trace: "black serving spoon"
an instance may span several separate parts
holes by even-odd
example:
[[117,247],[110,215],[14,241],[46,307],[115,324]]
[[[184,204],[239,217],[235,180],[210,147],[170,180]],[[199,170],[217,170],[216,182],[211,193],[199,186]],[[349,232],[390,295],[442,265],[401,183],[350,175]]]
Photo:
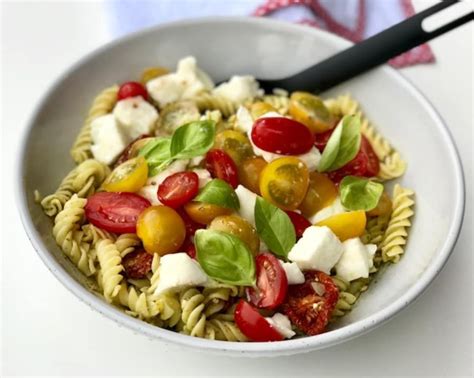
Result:
[[[258,79],[260,85],[266,92],[270,92],[275,88],[281,88],[291,92],[296,90],[303,91],[309,91],[318,93],[335,86],[375,67],[385,63],[390,59],[417,46],[449,31],[465,23],[474,19],[474,13],[471,7],[471,13],[457,15],[455,7],[473,5],[470,0],[459,2],[455,0],[445,0],[377,34],[290,77],[270,80]],[[451,11],[455,11],[449,22],[431,31],[424,30],[422,23],[425,19],[442,11],[451,6]]]

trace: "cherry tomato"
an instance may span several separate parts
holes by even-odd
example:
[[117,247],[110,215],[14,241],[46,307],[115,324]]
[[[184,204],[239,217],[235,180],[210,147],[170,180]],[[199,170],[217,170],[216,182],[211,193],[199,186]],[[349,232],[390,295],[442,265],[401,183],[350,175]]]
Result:
[[304,272],[305,280],[303,284],[289,286],[287,299],[282,307],[283,312],[288,316],[291,322],[308,335],[316,335],[322,333],[329,321],[331,314],[334,309],[339,297],[339,291],[337,287],[329,276],[322,272],[312,270]]
[[148,164],[144,157],[140,156],[139,157],[128,160],[116,167],[106,179],[102,185],[102,189],[109,192],[135,192],[142,188],[146,183],[148,176]]
[[224,180],[234,188],[235,188],[239,185],[238,177],[238,173],[237,168],[234,162],[227,153],[222,150],[218,149],[212,149],[207,153],[206,158],[206,167],[209,172],[213,178],[218,178]]
[[120,234],[125,233],[135,233],[136,229],[137,219],[142,212],[151,205],[149,201],[138,195],[131,193],[98,192],[88,198],[85,208],[85,215],[88,221],[94,225],[107,231]]
[[257,233],[254,227],[248,222],[239,216],[235,215],[222,215],[224,216],[219,216],[213,219],[208,228],[211,229],[228,233],[241,239],[249,248],[251,252],[255,255],[259,252],[260,245],[260,241]]
[[199,229],[205,228],[205,226],[196,222],[190,218],[186,211],[185,212],[184,208],[178,208],[180,209],[176,209],[176,210],[181,217],[185,224],[187,238],[194,236],[195,232]]
[[331,129],[324,132],[315,134],[315,142],[314,144],[317,149],[322,153],[334,129]]
[[256,119],[267,113],[272,112],[277,112],[277,111],[271,104],[264,102],[256,102],[251,105],[250,112],[254,120],[255,119]]
[[320,98],[307,92],[293,92],[290,98],[289,113],[294,119],[304,124],[314,133],[321,133],[335,127],[336,123],[335,117],[328,110]]
[[216,135],[215,141],[214,148],[223,150],[225,152],[230,156],[236,165],[238,165],[246,159],[253,155],[253,150],[249,140],[247,136],[239,131],[231,130],[224,130]]
[[256,120],[251,131],[251,137],[254,144],[263,150],[274,153],[285,155],[297,155],[306,153],[311,149],[314,143],[314,136],[306,126],[298,122],[288,118],[282,117],[273,117],[269,118],[261,118]]
[[129,144],[122,153],[115,163],[115,167],[123,163],[128,160],[137,156],[141,148],[142,148],[149,142],[156,139],[147,134],[143,134],[129,143]]
[[255,309],[248,303],[242,299],[237,304],[234,315],[235,322],[243,334],[253,341],[263,342],[272,341],[279,341],[283,340],[283,336]]
[[247,288],[247,296],[250,302],[257,307],[260,308],[274,309],[284,302],[288,288],[288,281],[284,270],[276,257],[269,253],[262,253],[257,256],[256,261],[256,266],[257,288]]
[[373,148],[368,139],[364,136],[362,136],[361,143],[361,151],[363,151],[367,157],[368,160],[365,175],[365,177],[374,177],[378,175],[380,169],[380,165],[379,160]]
[[309,180],[309,173],[305,164],[297,158],[293,157],[283,157],[275,160],[268,164],[263,170],[260,177],[260,191],[262,196],[268,201],[285,210],[295,210],[303,200],[308,188]]
[[311,226],[311,224],[308,219],[307,219],[302,215],[293,211],[286,211],[286,213],[289,217],[294,226],[297,239],[301,238],[303,234],[306,229],[307,228]]
[[118,100],[122,100],[131,97],[141,96],[144,100],[148,100],[148,94],[146,89],[141,83],[135,82],[126,82],[121,85],[118,92],[117,96]]
[[145,69],[142,73],[140,80],[140,82],[144,85],[149,81],[160,76],[161,76],[165,75],[169,73],[169,70],[163,67],[156,66],[158,67],[150,67]]
[[189,217],[195,222],[202,224],[208,224],[212,222],[212,220],[218,216],[232,214],[233,210],[229,208],[221,207],[216,205],[200,202],[193,201],[186,204],[184,208]]
[[195,259],[196,255],[196,251],[192,238],[187,235],[184,241],[179,250],[188,254],[191,258]]
[[151,206],[141,213],[137,222],[137,235],[141,240],[146,251],[151,254],[157,253],[161,256],[178,251],[184,241],[186,233],[185,224],[177,212],[171,208],[166,206]]
[[169,176],[159,185],[157,193],[160,202],[165,205],[175,209],[189,202],[198,194],[199,188],[199,176],[194,172],[179,172]]
[[375,208],[367,212],[366,214],[371,217],[382,216],[390,214],[392,210],[392,202],[390,198],[386,192],[383,192],[382,196],[381,196],[377,205]]
[[127,254],[126,256],[122,258],[122,265],[124,268],[124,272],[126,277],[132,279],[138,279],[145,278],[147,274],[151,271],[153,256],[144,250],[138,250]]
[[339,185],[340,181],[345,177],[350,175],[355,176],[365,177],[367,170],[367,162],[368,164],[367,156],[360,149],[355,158],[342,167],[334,171],[328,172],[328,177],[337,185]]
[[267,162],[263,158],[259,157],[254,157],[247,159],[238,167],[240,183],[248,189],[257,194],[260,194],[260,189],[259,185],[261,172],[267,166]]
[[329,227],[338,238],[342,241],[352,238],[360,236],[364,233],[366,225],[366,216],[365,211],[360,210],[358,211],[352,211],[334,215],[325,219],[321,221],[316,224],[318,226],[325,226]]
[[305,196],[299,207],[302,213],[306,217],[310,217],[320,210],[332,204],[338,194],[336,186],[326,175],[316,172],[311,172],[309,175],[309,185]]

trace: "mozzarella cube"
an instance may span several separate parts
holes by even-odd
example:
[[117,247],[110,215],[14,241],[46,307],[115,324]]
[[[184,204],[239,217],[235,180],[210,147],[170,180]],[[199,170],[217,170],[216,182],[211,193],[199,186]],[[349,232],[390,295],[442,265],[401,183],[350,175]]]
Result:
[[285,262],[281,260],[279,260],[280,265],[281,265],[285,272],[288,282],[289,285],[298,284],[304,283],[305,281],[304,275],[296,263],[292,262]]
[[245,133],[249,133],[250,134],[254,123],[253,119],[248,109],[243,106],[240,106],[237,111],[236,114],[236,119],[235,128],[240,131]]
[[205,186],[208,182],[212,180],[212,178],[208,170],[206,169],[193,169],[193,172],[196,173],[199,179],[199,188],[201,188]]
[[265,318],[271,326],[277,330],[284,338],[288,338],[288,339],[294,336],[295,332],[292,330],[291,323],[288,317],[280,313],[276,313],[271,317],[267,317]]
[[321,227],[315,226],[311,226],[306,229],[301,237],[291,250],[288,255],[289,260],[295,262],[301,270],[315,269],[330,275],[330,271],[338,261],[343,252],[343,248],[342,244],[333,232],[326,226]]
[[160,76],[147,82],[147,90],[152,99],[162,107],[168,104],[176,101],[180,99],[184,91],[184,84],[175,73],[171,73],[166,75]]
[[240,204],[239,215],[246,220],[255,227],[255,217],[254,212],[257,195],[240,184],[235,190],[235,192],[238,197]]
[[347,281],[351,281],[360,278],[368,278],[370,269],[373,265],[373,257],[377,249],[377,246],[373,244],[364,245],[360,239],[361,238],[353,238],[347,240],[342,243],[343,247],[343,252],[341,257],[335,267],[336,269],[337,275]]
[[171,291],[177,291],[190,286],[202,286],[206,284],[209,279],[200,266],[198,262],[190,257],[185,253],[175,253],[163,256],[160,260],[160,264],[158,269],[159,273],[159,277],[158,284],[155,290],[155,295],[159,295]]
[[330,206],[325,207],[309,218],[309,221],[313,224],[315,224],[323,220],[332,216],[346,212],[340,200],[340,197],[337,197]]
[[236,104],[241,104],[247,100],[251,100],[259,95],[263,95],[263,91],[259,89],[259,84],[253,76],[245,75],[247,76],[232,76],[228,82],[223,83],[214,89],[214,94],[221,96]]
[[150,134],[154,129],[159,116],[157,110],[148,102],[144,100],[141,96],[128,98],[118,101],[113,111],[113,113],[119,125],[122,129],[125,135],[130,139],[135,139],[144,134]]
[[136,193],[144,198],[145,198],[153,205],[161,205],[161,203],[158,198],[157,191],[158,188],[157,185],[146,185],[139,189],[140,190]]
[[109,165],[114,162],[126,147],[129,141],[122,133],[112,113],[95,118],[91,123],[91,136],[92,142],[91,151],[95,159],[105,164]]

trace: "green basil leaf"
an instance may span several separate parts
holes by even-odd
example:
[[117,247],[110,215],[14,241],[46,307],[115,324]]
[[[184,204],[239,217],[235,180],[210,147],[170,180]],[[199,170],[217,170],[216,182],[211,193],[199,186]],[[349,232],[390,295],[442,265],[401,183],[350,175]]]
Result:
[[255,205],[255,218],[256,228],[259,235],[272,252],[287,259],[288,253],[296,242],[295,229],[288,215],[283,211],[260,197],[257,197]]
[[139,156],[144,156],[147,161],[149,170],[149,176],[153,176],[157,174],[166,168],[173,160],[170,153],[171,137],[165,137],[150,142],[145,145],[139,152]]
[[170,147],[171,157],[175,159],[186,159],[202,155],[206,153],[211,148],[214,143],[215,131],[215,122],[208,120],[198,121],[191,122],[180,127],[173,134]]
[[377,205],[385,187],[381,184],[364,178],[352,176],[345,176],[341,182],[339,187],[341,202],[344,208],[348,210],[354,210],[352,211],[361,210],[368,211],[374,209]]
[[351,115],[347,115],[342,118],[329,139],[323,152],[319,163],[318,170],[320,172],[332,171],[341,168],[355,157],[360,149],[361,137],[361,122],[359,116]]
[[225,232],[213,230],[198,230],[195,235],[194,239],[197,252],[197,259],[203,269],[208,276],[218,281],[229,284],[237,285],[252,286],[256,283],[255,272],[255,264],[253,255],[246,245],[238,238]]
[[201,190],[199,194],[194,198],[194,201],[202,202],[220,206],[236,210],[240,209],[240,203],[238,198],[233,188],[226,182],[220,179],[213,179],[206,184]]

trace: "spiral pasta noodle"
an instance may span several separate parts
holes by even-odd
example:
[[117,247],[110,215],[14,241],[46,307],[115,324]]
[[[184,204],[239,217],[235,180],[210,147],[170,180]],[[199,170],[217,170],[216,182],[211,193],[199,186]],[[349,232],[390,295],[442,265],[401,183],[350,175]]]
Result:
[[408,234],[407,230],[411,225],[410,219],[414,213],[413,208],[415,203],[413,197],[414,193],[412,190],[404,188],[397,184],[394,188],[393,195],[393,211],[391,215],[389,223],[380,246],[384,263],[388,261],[395,263],[399,261],[401,256],[404,252],[404,246],[405,246]]
[[117,295],[116,300],[119,304],[127,308],[126,313],[134,317],[137,317],[141,319],[149,319],[155,316],[159,313],[159,307],[152,297],[145,292],[139,292],[132,286],[127,285],[127,283],[122,282],[119,287],[119,290]]
[[190,288],[182,291],[179,298],[181,304],[182,312],[181,320],[183,321],[182,332],[192,336],[205,337],[206,333],[206,316],[204,312],[205,308],[205,296],[195,288]]
[[[207,323],[207,327],[213,331],[208,331],[208,334],[213,336],[213,339],[217,340],[226,341],[240,341],[238,342],[249,341],[244,334],[243,334],[235,323],[236,322],[231,321],[216,319],[210,319]],[[205,338],[210,338],[209,336]]]
[[141,245],[141,242],[137,235],[132,233],[126,233],[128,234],[123,234],[119,235],[115,241],[115,244],[122,258],[126,256],[128,254],[134,251],[137,247]]
[[70,152],[73,159],[76,163],[80,163],[88,159],[92,156],[90,148],[92,143],[91,134],[91,123],[96,118],[111,112],[117,101],[117,95],[119,87],[114,85],[105,89],[97,95],[92,104],[87,117],[82,128],[79,133],[72,147]]
[[120,253],[112,240],[105,239],[99,241],[96,246],[97,256],[101,270],[102,283],[103,293],[106,300],[111,303],[116,296],[118,295],[121,288],[121,283],[123,279],[121,273],[124,269],[121,263],[121,258]]
[[270,105],[277,110],[280,114],[284,115],[288,114],[290,100],[288,96],[272,94],[273,95],[265,95],[262,97],[262,101],[269,104]]
[[196,97],[193,100],[200,111],[213,110],[219,110],[224,117],[228,117],[236,112],[238,106],[231,101],[223,97],[204,92],[200,94]]

